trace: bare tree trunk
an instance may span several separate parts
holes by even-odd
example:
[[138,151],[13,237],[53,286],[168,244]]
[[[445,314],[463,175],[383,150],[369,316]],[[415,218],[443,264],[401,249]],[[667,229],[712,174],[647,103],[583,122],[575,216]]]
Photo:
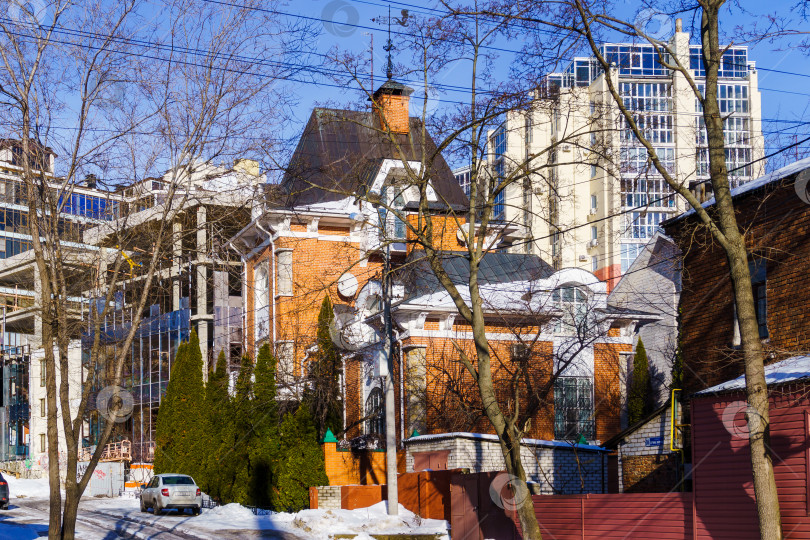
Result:
[[701,37],[706,74],[704,116],[708,137],[710,170],[718,215],[718,225],[726,239],[725,251],[729,266],[740,330],[744,360],[748,406],[747,418],[755,497],[760,528],[760,535],[763,540],[774,540],[782,538],[780,510],[769,444],[769,431],[770,427],[768,390],[764,370],[764,353],[760,339],[749,267],[749,260],[744,236],[739,229],[731,195],[726,162],[723,128],[723,118],[720,113],[717,96],[718,82],[718,71],[722,54],[719,44],[719,10],[723,4],[724,0],[707,0],[702,3]]

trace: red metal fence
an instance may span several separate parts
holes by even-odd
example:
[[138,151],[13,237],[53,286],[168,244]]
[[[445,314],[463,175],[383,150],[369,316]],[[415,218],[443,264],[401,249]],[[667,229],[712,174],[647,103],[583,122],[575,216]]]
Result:
[[684,540],[693,538],[692,503],[692,493],[677,493],[554,495],[533,496],[535,511],[544,537],[556,540],[624,539]]

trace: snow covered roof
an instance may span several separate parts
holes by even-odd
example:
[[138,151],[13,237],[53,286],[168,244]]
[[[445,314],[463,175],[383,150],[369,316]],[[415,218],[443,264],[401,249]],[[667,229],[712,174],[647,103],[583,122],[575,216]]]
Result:
[[[461,438],[482,440],[498,442],[498,435],[467,432],[450,432],[428,435],[420,435],[406,439],[404,442],[407,444],[457,438]],[[521,444],[527,446],[538,446],[555,448],[564,448],[591,451],[609,451],[605,448],[598,445],[580,444],[564,441],[533,439],[522,439]]]
[[[731,190],[732,197],[736,197],[751,192],[769,184],[783,179],[787,177],[798,173],[806,169],[810,169],[810,158],[805,158],[751,181]],[[662,225],[666,225],[675,223],[695,213],[694,209],[690,209],[682,214],[664,222]],[[716,199],[712,198],[701,204],[705,209],[713,205]]]
[[[810,378],[810,356],[796,356],[785,360],[766,366],[765,371],[766,382],[768,386],[787,383],[803,379]],[[743,375],[734,379],[706,389],[696,393],[696,395],[700,395],[737,390],[741,390],[745,388],[745,377]]]

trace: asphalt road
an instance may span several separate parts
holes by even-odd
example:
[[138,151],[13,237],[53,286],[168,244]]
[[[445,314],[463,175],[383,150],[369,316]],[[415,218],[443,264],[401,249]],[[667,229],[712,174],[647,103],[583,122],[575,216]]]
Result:
[[[287,533],[268,531],[242,530],[188,531],[189,520],[195,519],[188,513],[181,515],[174,512],[157,517],[151,513],[141,513],[137,510],[117,513],[114,508],[97,509],[89,507],[84,502],[80,505],[77,523],[77,538],[106,540],[121,539],[150,539],[163,540],[258,539],[263,538],[285,540],[303,540],[301,537]],[[11,500],[11,508],[7,511],[0,511],[0,524],[8,526],[35,527],[39,536],[47,536],[47,528],[49,504],[47,499],[15,499]]]

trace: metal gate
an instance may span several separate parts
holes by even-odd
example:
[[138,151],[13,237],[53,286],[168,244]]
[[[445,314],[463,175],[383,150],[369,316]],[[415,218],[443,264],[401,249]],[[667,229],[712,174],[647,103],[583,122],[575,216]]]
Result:
[[[105,496],[112,497],[119,496],[124,488],[124,462],[99,462],[91,475],[87,490],[88,496]],[[78,479],[87,469],[90,462],[79,462],[77,473]]]
[[515,522],[515,511],[503,503],[498,494],[505,486],[505,482],[501,482],[505,473],[499,472],[485,472],[470,474],[456,473],[451,476],[451,540],[481,540],[485,539],[502,540],[515,540],[520,537]]

